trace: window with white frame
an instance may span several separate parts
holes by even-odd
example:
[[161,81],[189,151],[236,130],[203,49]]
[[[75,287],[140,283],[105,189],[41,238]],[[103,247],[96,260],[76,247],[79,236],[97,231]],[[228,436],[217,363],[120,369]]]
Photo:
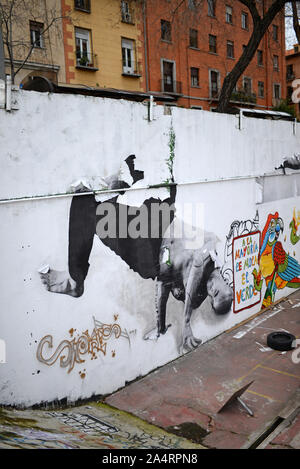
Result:
[[191,86],[194,87],[199,87],[199,68],[193,67],[191,67]]
[[122,59],[123,73],[126,74],[134,74],[135,72],[135,41],[130,39],[122,38]]
[[75,28],[76,55],[76,60],[77,66],[87,67],[91,66],[93,61],[92,59],[91,46],[90,31],[86,29],[79,28]]
[[233,22],[233,8],[231,6],[227,5],[226,6],[226,22],[232,24]]
[[130,3],[131,2],[122,0],[121,3],[121,13],[122,21],[126,23],[133,23],[133,14]]
[[244,12],[242,12],[241,17],[242,29],[244,29],[248,30],[249,26],[249,20],[248,13]]
[[281,85],[279,84],[273,84],[273,98],[277,99],[277,100],[281,99]]
[[280,70],[279,69],[279,56],[277,55],[273,55],[273,69],[276,71]]
[[30,36],[31,44],[33,47],[42,48],[44,43],[43,40],[43,36],[44,24],[42,23],[37,22],[33,21],[30,21]]

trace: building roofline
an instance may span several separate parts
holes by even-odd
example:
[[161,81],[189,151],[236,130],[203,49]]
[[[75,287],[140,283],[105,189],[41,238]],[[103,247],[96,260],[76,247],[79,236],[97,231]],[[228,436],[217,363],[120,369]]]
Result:
[[128,99],[126,100],[141,102],[153,96],[154,101],[167,102],[171,103],[177,100],[176,96],[171,96],[162,93],[149,91],[148,93],[144,92],[133,91],[110,88],[96,88],[85,85],[61,84],[57,84],[45,77],[38,76],[32,78],[28,83],[23,86],[23,89],[28,90],[42,92],[49,92],[67,94],[76,94],[100,97],[106,97],[114,99]]

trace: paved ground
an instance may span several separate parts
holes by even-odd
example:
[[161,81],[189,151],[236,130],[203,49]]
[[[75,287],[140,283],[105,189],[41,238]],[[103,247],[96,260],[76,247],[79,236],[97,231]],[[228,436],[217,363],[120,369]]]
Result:
[[170,434],[165,431],[124,412],[111,408],[107,405],[100,403],[91,403],[83,406],[76,406],[67,409],[43,410],[27,410],[23,411],[7,409],[0,411],[0,448],[51,449],[140,449],[152,449],[156,448],[169,449],[180,449],[184,448],[191,449],[201,449],[201,446],[176,435]]
[[[292,352],[278,352],[266,347],[266,337],[269,332],[283,329],[300,338],[300,291],[251,320],[205,344],[188,354],[109,396],[102,402],[94,402],[65,409],[41,410],[26,410],[0,409],[0,448],[71,448],[124,449],[171,449],[234,448],[264,447],[268,449],[300,449],[300,365],[292,360]],[[235,393],[246,385],[250,385],[242,394],[241,399],[255,415],[251,414],[235,399],[222,409],[224,405]]]
[[[284,329],[300,338],[300,292],[296,292],[286,300],[279,303],[247,323],[221,335],[192,352],[108,397],[105,402],[119,409],[125,410],[145,420],[165,429],[187,437],[209,448],[245,448],[258,445],[260,435],[280,423],[279,413],[293,397],[300,385],[300,364],[293,363],[292,352],[279,352],[268,348],[266,342],[267,336],[271,331]],[[290,422],[290,429],[282,429],[282,434],[269,443],[268,448],[281,446],[295,448],[300,448],[299,425],[299,416]],[[219,413],[218,412],[223,405],[237,390],[254,381],[242,396],[242,400],[253,411],[254,416],[249,415],[236,399]]]

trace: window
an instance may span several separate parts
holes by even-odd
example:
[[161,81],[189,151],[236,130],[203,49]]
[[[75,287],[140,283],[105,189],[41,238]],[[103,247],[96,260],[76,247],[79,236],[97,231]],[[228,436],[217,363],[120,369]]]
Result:
[[130,2],[121,0],[121,12],[122,22],[129,23],[133,23],[133,17],[132,12],[130,6]]
[[90,12],[90,0],[75,0],[74,4],[75,8],[75,9],[82,10],[86,12]]
[[215,17],[215,0],[209,0],[207,1],[208,5],[208,16]]
[[35,21],[30,21],[30,35],[31,45],[38,48],[42,48],[43,46],[43,31],[44,27],[43,23],[33,22]]
[[274,55],[273,58],[273,69],[277,71],[279,70],[279,57],[278,55]]
[[278,27],[277,25],[273,25],[273,39],[274,41],[278,41]]
[[226,5],[226,22],[232,24],[233,20],[233,8],[230,6]]
[[244,12],[242,12],[241,18],[242,28],[248,30],[249,26],[248,13]]
[[227,41],[227,58],[234,58],[234,43],[231,41]]
[[91,43],[90,38],[90,31],[85,29],[75,28],[76,55],[76,60],[77,66],[86,67],[91,67],[92,65]]
[[163,78],[162,89],[163,92],[168,92],[172,93],[176,92],[176,83],[174,79],[175,75],[175,62],[164,60],[162,60],[162,74]]
[[170,22],[165,20],[161,20],[161,39],[166,41],[171,42],[171,24]]
[[281,98],[281,88],[280,84],[274,84],[273,87],[273,97],[278,100]]
[[122,58],[123,74],[135,74],[135,43],[134,41],[130,39],[122,38]]
[[198,31],[194,29],[190,29],[190,37],[189,35],[190,43],[190,47],[197,48],[198,48]]
[[191,86],[194,87],[199,87],[199,68],[191,67]]
[[188,0],[188,5],[189,9],[193,10],[197,9],[196,8],[195,0]]
[[249,95],[251,94],[252,90],[252,79],[247,77],[244,77],[243,80],[243,88],[245,93]]
[[289,86],[287,88],[287,99],[288,103],[292,102],[293,87]]
[[260,81],[258,81],[258,97],[260,98],[264,98],[264,82]]
[[217,53],[217,37],[215,35],[211,35],[210,33],[209,38],[209,51],[213,53]]
[[286,79],[289,80],[293,80],[295,76],[294,73],[293,64],[288,64],[286,68]]
[[209,79],[210,87],[210,97],[213,98],[217,98],[219,94],[220,76],[219,72],[215,70],[210,70],[210,76],[209,74],[210,81]]
[[258,66],[263,66],[263,51],[261,50],[257,50],[257,62]]

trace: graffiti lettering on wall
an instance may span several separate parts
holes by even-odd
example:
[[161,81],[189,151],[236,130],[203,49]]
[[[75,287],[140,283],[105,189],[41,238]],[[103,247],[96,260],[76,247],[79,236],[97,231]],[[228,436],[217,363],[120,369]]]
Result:
[[237,220],[233,221],[230,227],[229,232],[226,238],[224,253],[224,264],[222,268],[222,276],[233,289],[234,279],[233,277],[234,263],[232,262],[233,258],[233,243],[235,239],[248,234],[259,231],[259,216],[257,211],[255,217],[253,220],[248,219],[243,221]]
[[[259,270],[253,269],[254,284],[257,291],[261,291],[263,286],[263,280],[265,280],[266,289],[262,305],[263,308],[270,306],[275,300],[275,294],[278,289],[282,289],[286,287],[293,288],[300,288],[300,266],[296,259],[290,255],[285,251],[279,238],[284,230],[284,223],[277,211],[273,214],[269,214],[264,228],[262,233],[260,251]],[[290,224],[293,245],[296,241],[296,226],[293,220]]]
[[47,414],[53,417],[58,418],[61,422],[87,434],[93,434],[98,432],[102,433],[111,434],[118,433],[119,429],[91,415],[87,414],[74,413],[68,412],[69,413],[59,412],[48,412]]
[[50,334],[42,338],[38,346],[36,355],[38,360],[39,361],[49,366],[54,365],[59,358],[60,366],[63,368],[68,368],[68,374],[73,370],[75,363],[81,364],[85,362],[84,356],[90,355],[91,359],[96,359],[99,352],[105,356],[107,352],[107,341],[112,338],[118,339],[121,337],[128,339],[130,344],[130,338],[128,333],[126,330],[122,331],[121,327],[117,324],[104,324],[94,318],[94,328],[91,334],[87,330],[78,337],[71,340],[63,340],[57,347],[53,354],[47,358],[45,356],[45,345],[47,344],[49,349],[53,349],[53,338]]
[[260,232],[256,231],[233,239],[233,246],[232,251],[233,257],[234,293],[233,311],[236,313],[260,303],[261,297],[260,292],[257,291],[254,284],[254,279],[252,275],[252,271],[259,268],[259,256],[260,236]]

